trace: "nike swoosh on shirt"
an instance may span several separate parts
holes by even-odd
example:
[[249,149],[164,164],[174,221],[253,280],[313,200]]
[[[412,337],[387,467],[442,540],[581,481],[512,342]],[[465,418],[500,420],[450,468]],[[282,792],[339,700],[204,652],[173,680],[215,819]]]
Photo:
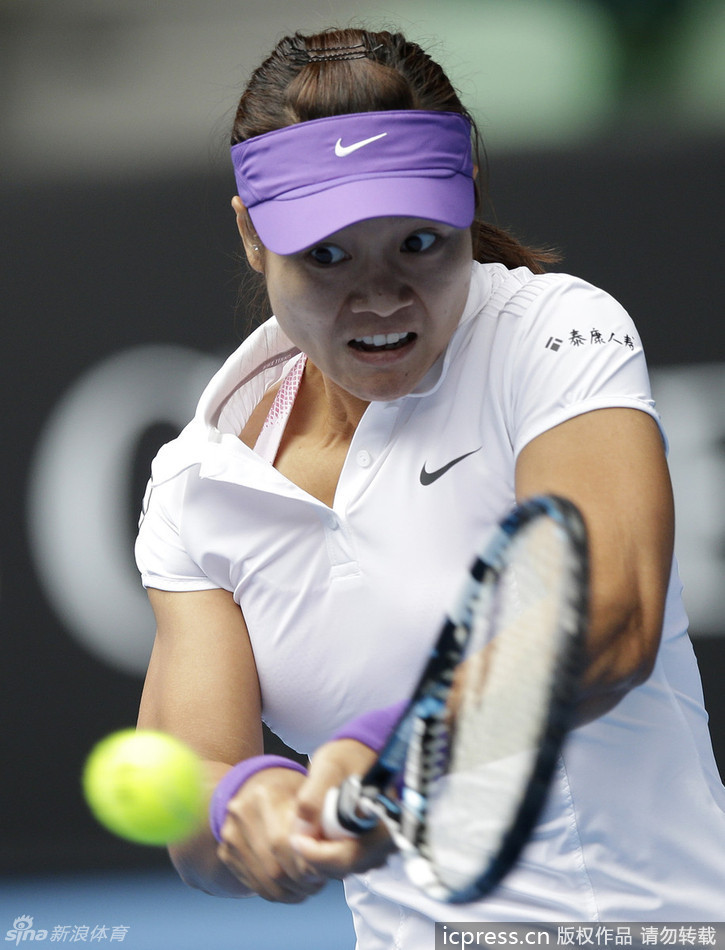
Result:
[[421,485],[426,486],[430,485],[451,469],[454,466],[463,460],[479,451],[483,447],[480,447],[475,450],[466,453],[452,460],[440,468],[432,472],[427,472],[425,462],[420,473],[420,481]]
[[335,154],[339,157],[344,157],[367,145],[384,137],[389,133],[385,132],[357,142],[347,146],[343,146],[340,137],[335,146]]

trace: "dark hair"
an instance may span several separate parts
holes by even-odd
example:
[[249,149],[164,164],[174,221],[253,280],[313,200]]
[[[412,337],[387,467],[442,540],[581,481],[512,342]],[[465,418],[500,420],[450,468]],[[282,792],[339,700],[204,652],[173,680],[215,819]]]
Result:
[[[474,158],[480,173],[485,166],[485,153],[479,129],[443,70],[422,48],[399,33],[366,31],[361,29],[332,29],[313,35],[294,34],[281,40],[270,55],[253,73],[238,105],[231,136],[231,145],[289,125],[328,116],[370,111],[413,109],[456,112],[465,116],[472,122]],[[481,262],[499,262],[509,267],[526,266],[535,272],[543,272],[543,264],[555,262],[559,257],[551,251],[526,247],[509,233],[480,218],[482,189],[476,182],[478,214],[472,229],[474,258]]]

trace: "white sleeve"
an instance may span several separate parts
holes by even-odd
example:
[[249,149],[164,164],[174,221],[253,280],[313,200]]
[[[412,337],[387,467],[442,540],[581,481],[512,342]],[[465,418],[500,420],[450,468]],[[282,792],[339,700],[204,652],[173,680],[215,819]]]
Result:
[[639,335],[628,313],[607,293],[583,281],[563,275],[548,275],[534,280],[543,283],[543,289],[532,299],[514,300],[506,315],[516,322],[513,343],[504,359],[508,378],[507,421],[515,456],[539,434],[573,417],[595,409],[617,407],[634,408],[650,414],[659,422],[651,392],[646,361]]
[[186,551],[181,535],[180,528],[187,478],[192,468],[183,470],[172,477],[163,479],[155,476],[155,469],[165,450],[163,448],[152,468],[152,476],[146,490],[135,548],[136,561],[144,587],[172,591],[188,591],[214,589],[220,586],[207,577]]

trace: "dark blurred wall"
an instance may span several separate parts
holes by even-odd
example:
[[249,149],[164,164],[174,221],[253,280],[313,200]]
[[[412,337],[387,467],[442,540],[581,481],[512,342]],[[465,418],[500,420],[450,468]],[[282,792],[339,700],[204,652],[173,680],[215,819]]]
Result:
[[[236,231],[230,210],[231,174],[102,184],[0,185],[4,240],[3,349],[5,353],[3,439],[6,475],[2,548],[3,737],[0,824],[0,874],[40,869],[136,865],[165,862],[164,854],[117,843],[94,826],[79,797],[78,774],[91,743],[108,731],[134,722],[153,625],[133,566],[132,543],[144,480],[151,455],[189,416],[205,378],[245,333],[244,315],[235,313],[239,275]],[[725,278],[721,264],[725,141],[634,141],[631,135],[567,153],[501,155],[492,162],[491,189],[500,222],[531,243],[555,244],[564,254],[562,269],[582,276],[612,292],[633,315],[645,344],[672,443],[681,507],[689,514],[678,535],[685,579],[693,588],[693,631],[711,712],[713,736],[721,767],[725,767],[725,704],[719,684],[725,676],[725,595],[723,583],[725,512],[721,499],[725,468],[725,331],[721,317]]]

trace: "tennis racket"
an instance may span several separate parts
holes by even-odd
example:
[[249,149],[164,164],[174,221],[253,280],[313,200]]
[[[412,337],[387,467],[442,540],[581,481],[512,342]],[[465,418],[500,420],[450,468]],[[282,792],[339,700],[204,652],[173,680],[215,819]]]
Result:
[[546,797],[562,743],[569,726],[582,659],[582,643],[587,617],[588,566],[586,530],[581,516],[572,502],[544,495],[518,506],[496,529],[472,565],[458,600],[447,619],[410,701],[373,766],[363,778],[353,777],[329,793],[322,824],[328,837],[362,833],[383,820],[389,828],[413,883],[438,900],[460,903],[478,899],[490,892],[514,865],[535,824]]

